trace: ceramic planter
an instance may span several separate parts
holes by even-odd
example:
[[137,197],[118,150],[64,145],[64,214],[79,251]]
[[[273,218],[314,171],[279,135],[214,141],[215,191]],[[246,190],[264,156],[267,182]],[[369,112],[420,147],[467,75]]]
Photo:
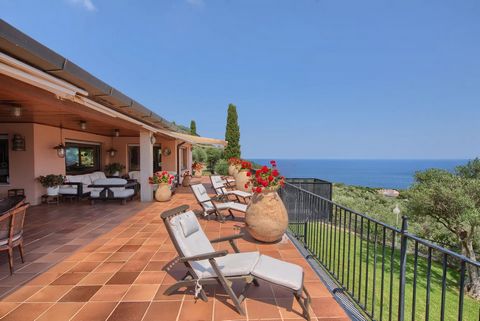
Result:
[[47,190],[47,195],[51,196],[55,196],[59,194],[59,190],[60,186],[56,186],[54,187],[48,187]]
[[182,182],[182,186],[185,187],[191,186],[190,185],[192,176],[191,175],[187,175],[183,178]]
[[266,191],[268,192],[256,193],[254,194],[250,203],[247,208],[246,214],[245,216],[246,228],[252,237],[259,241],[266,242],[274,242],[280,240],[288,227],[288,213],[281,199],[276,191]]
[[228,170],[228,174],[231,176],[235,177],[238,172],[237,166],[232,164],[233,165],[229,165]]
[[158,184],[158,187],[155,192],[155,199],[160,202],[165,202],[170,200],[171,198],[172,193],[171,192],[170,185],[167,183],[160,183],[162,184]]
[[235,177],[236,183],[235,181],[236,189],[238,190],[246,192],[250,192],[251,191],[251,187],[245,188],[245,184],[251,181],[251,177],[247,176],[247,172],[248,174],[249,170],[240,170]]

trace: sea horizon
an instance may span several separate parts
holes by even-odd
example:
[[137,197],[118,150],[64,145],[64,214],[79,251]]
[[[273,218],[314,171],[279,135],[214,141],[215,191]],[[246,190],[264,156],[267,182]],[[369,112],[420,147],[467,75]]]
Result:
[[[366,158],[276,158],[279,169],[284,176],[288,178],[316,178],[325,180],[335,183],[376,188],[408,189],[414,181],[414,176],[415,172],[432,168],[438,168],[453,171],[457,166],[462,165],[471,159],[456,158],[430,159],[400,158],[398,159]],[[259,158],[248,158],[252,161],[262,165],[268,165],[271,159]]]

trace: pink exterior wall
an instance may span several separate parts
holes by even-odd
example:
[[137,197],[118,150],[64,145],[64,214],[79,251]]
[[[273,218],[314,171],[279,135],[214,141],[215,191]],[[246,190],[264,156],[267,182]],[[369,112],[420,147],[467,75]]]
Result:
[[[6,196],[9,189],[18,188],[23,188],[30,202],[34,200],[33,195],[35,194],[34,169],[34,128],[33,124],[26,123],[18,124],[9,124],[0,124],[0,134],[7,134],[9,139],[9,170],[10,184],[6,185],[0,184],[0,197]],[[25,137],[26,151],[12,151],[12,139],[14,134],[19,134]]]
[[[65,174],[65,160],[57,156],[56,152],[53,148],[60,143],[60,128],[38,124],[26,123],[11,124],[4,123],[0,124],[0,134],[9,134],[10,185],[0,185],[0,196],[6,195],[8,190],[14,188],[24,188],[28,201],[33,205],[39,204],[41,196],[45,193],[45,189],[34,179],[40,175],[55,174]],[[112,137],[64,129],[62,133],[62,142],[71,140],[97,143],[101,144],[101,153],[100,157],[101,169],[107,164],[113,162],[118,162],[128,167],[128,145],[139,143],[139,137],[114,137],[112,143]],[[162,169],[170,171],[177,171],[176,155],[177,151],[177,141],[157,137],[157,144],[161,144],[163,150],[168,147],[172,153],[168,156],[162,154]],[[25,135],[26,151],[11,151],[11,142],[14,134]],[[117,151],[116,156],[112,158],[105,152],[113,146]],[[191,168],[191,146],[185,143],[188,153],[189,171]],[[125,173],[129,171],[127,167]]]

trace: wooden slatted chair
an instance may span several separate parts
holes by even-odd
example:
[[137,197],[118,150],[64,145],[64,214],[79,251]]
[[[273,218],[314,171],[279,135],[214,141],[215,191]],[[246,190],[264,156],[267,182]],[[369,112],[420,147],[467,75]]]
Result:
[[247,203],[252,196],[252,193],[245,192],[240,190],[230,189],[226,180],[225,180],[220,176],[215,175],[211,175],[210,178],[213,187],[217,195],[220,195],[218,196],[224,195],[228,197],[233,196],[235,197],[238,202],[244,201],[242,202]]
[[26,203],[14,208],[6,213],[0,216],[0,251],[6,251],[8,255],[9,266],[10,270],[10,274],[13,274],[13,249],[18,246],[22,262],[24,264],[23,237],[23,228],[26,211],[30,204]]
[[[247,290],[252,283],[258,286],[257,278],[290,290],[302,308],[303,316],[310,321],[309,311],[310,297],[303,284],[304,274],[302,267],[255,252],[249,252],[241,253],[235,243],[236,239],[243,238],[243,233],[212,240],[208,240],[193,211],[189,211],[188,205],[184,205],[164,212],[160,215],[164,222],[169,235],[179,256],[175,263],[184,263],[187,269],[187,273],[185,277],[165,290],[164,295],[171,295],[181,288],[195,287],[195,298],[199,297],[204,301],[209,301],[202,286],[220,284],[234,303],[235,307],[240,314],[246,315],[241,303],[245,299]],[[230,254],[226,251],[215,251],[211,243],[225,242],[229,241],[234,253]],[[239,296],[233,291],[231,283],[236,280],[240,280],[246,282]]]

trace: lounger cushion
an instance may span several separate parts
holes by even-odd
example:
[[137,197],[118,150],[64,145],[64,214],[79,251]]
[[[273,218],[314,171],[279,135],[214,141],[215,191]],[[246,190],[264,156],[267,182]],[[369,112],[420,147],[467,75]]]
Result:
[[[260,256],[259,252],[247,252],[243,253],[239,253],[229,254],[223,257],[216,258],[215,260],[223,275],[226,276],[237,276],[248,275],[251,273],[258,261]],[[193,262],[192,267],[195,271],[199,278],[206,278],[213,277],[217,276],[208,260],[202,260],[204,261]]]
[[195,214],[189,212],[185,217],[180,218],[179,222],[183,232],[184,237],[188,237],[192,234],[196,232],[200,229],[200,227],[197,220],[196,219],[192,219],[191,216]]
[[195,232],[187,236],[184,235],[180,222],[180,220],[185,219],[191,219],[195,220],[198,225],[198,221],[193,211],[189,211],[171,218],[170,223],[174,236],[183,255],[184,256],[195,256],[195,255],[213,252],[215,251],[210,242],[203,231],[203,229],[199,229]]
[[245,198],[250,197],[253,195],[250,193],[238,190],[232,190],[234,191],[229,191],[226,193],[235,195]]
[[302,289],[303,279],[303,269],[298,265],[276,259],[262,254],[252,272],[253,275],[257,277],[276,284],[281,285],[296,291]]

